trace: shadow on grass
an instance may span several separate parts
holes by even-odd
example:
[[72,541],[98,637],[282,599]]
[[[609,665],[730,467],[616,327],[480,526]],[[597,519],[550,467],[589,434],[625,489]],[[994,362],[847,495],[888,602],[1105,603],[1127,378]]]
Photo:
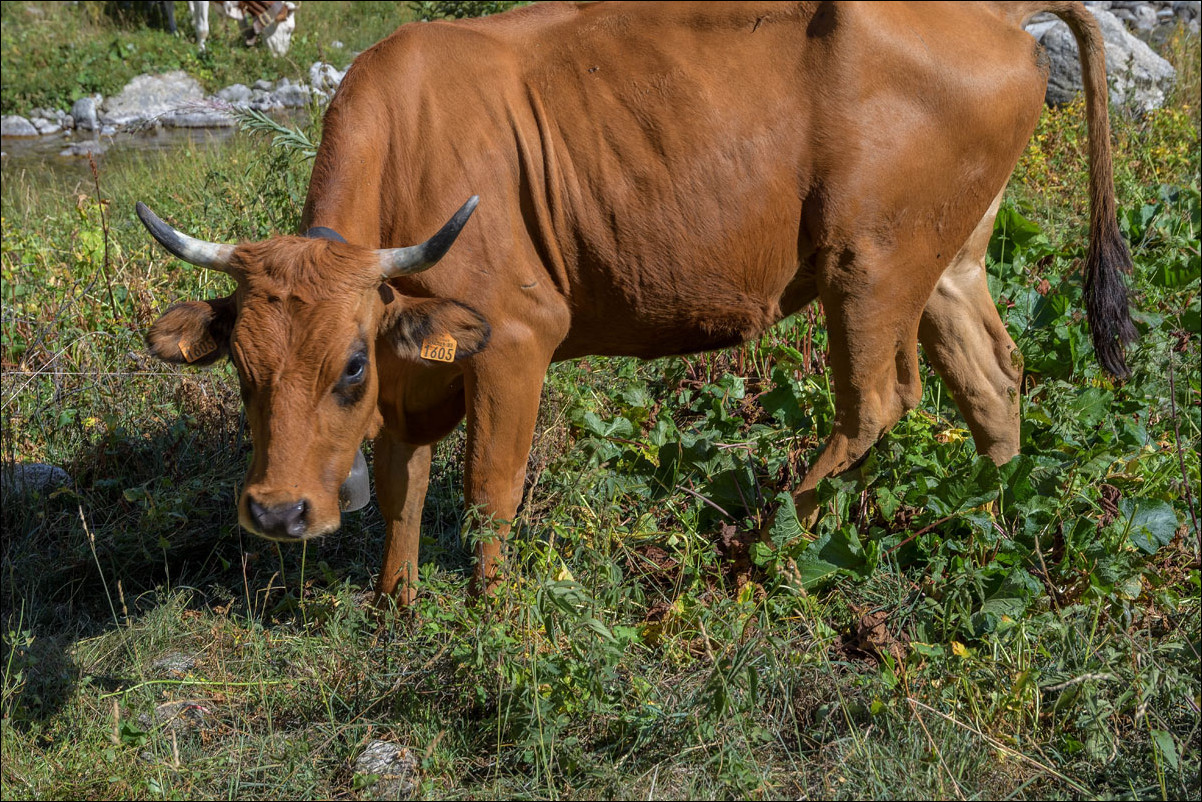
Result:
[[[340,531],[306,546],[278,545],[246,533],[237,523],[237,494],[252,450],[242,417],[220,408],[140,430],[114,429],[85,444],[63,465],[75,483],[45,496],[5,492],[0,523],[3,528],[3,616],[4,716],[23,728],[59,715],[78,683],[87,682],[112,691],[145,678],[110,676],[78,663],[73,654],[80,642],[119,629],[155,610],[177,590],[190,590],[184,610],[221,609],[267,628],[292,622],[300,595],[344,583],[365,590],[372,588],[382,555],[384,524],[374,500],[361,512],[344,514]],[[433,563],[442,571],[470,574],[470,555],[461,543],[461,470],[456,459],[437,459],[423,522],[423,563]]]

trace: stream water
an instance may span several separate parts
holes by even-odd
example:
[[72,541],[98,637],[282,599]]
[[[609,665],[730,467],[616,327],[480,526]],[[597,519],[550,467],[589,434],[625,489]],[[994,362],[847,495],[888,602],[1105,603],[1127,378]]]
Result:
[[2,153],[2,173],[5,179],[21,170],[48,176],[52,180],[59,179],[72,184],[81,179],[91,180],[89,161],[86,155],[59,155],[75,143],[98,140],[104,147],[104,151],[94,156],[98,166],[110,168],[135,154],[203,147],[219,147],[239,134],[238,128],[232,126],[221,128],[161,128],[135,132],[119,132],[115,135],[98,137],[87,131],[65,132],[34,138],[0,138],[0,149]]

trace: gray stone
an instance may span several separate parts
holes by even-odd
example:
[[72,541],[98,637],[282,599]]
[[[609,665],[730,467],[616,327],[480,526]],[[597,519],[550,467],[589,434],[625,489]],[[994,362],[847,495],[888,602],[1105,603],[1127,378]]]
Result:
[[258,89],[254,89],[248,104],[250,108],[260,111],[270,111],[279,109],[284,107],[274,97],[270,92]]
[[176,112],[163,116],[161,120],[165,127],[180,128],[208,128],[231,127],[236,124],[236,120],[229,114],[223,110],[214,108],[212,109],[194,108]]
[[182,678],[194,668],[197,662],[196,657],[180,652],[172,652],[151,663],[151,669],[158,674],[171,678],[178,679]]
[[57,121],[48,119],[41,117],[33,117],[30,121],[37,130],[40,135],[48,135],[56,133],[62,130],[62,126]]
[[[1106,46],[1106,64],[1111,101],[1119,105],[1124,105],[1141,114],[1162,105],[1176,74],[1170,64],[1152,51],[1147,44],[1129,32],[1115,15],[1106,10],[1091,5],[1090,10],[1098,21]],[[1033,33],[1047,51],[1051,64],[1046,100],[1051,106],[1070,102],[1082,90],[1081,67],[1075,40],[1065,23],[1058,21],[1049,26],[1041,26]]]
[[39,131],[30,120],[18,115],[6,115],[0,118],[0,136],[9,137],[36,137],[40,135]]
[[269,92],[275,88],[273,82],[263,79],[256,80],[252,86],[253,89]]
[[250,102],[253,93],[251,89],[245,85],[238,83],[219,90],[216,94],[218,98],[228,103],[236,105],[244,105]]
[[1132,16],[1131,27],[1140,32],[1149,33],[1157,26],[1158,22],[1157,10],[1150,5],[1142,4],[1132,9]]
[[37,494],[45,496],[60,488],[70,488],[74,481],[64,469],[50,464],[36,463],[15,464],[9,463],[0,468],[0,486],[6,496],[10,494],[27,495]]
[[165,732],[174,730],[178,732],[204,728],[212,716],[212,712],[201,701],[187,700],[167,702],[157,705],[152,714],[141,714],[137,720],[143,730],[148,731],[159,729]]
[[75,122],[75,126],[87,130],[95,130],[99,129],[98,116],[98,109],[102,101],[102,96],[98,94],[92,96],[80,98],[74,102],[70,114]]
[[310,100],[310,91],[308,87],[302,84],[286,84],[276,89],[273,95],[274,99],[282,106],[291,108],[302,107],[308,104]]
[[1171,5],[1179,23],[1183,24],[1196,36],[1202,28],[1202,0],[1191,0],[1187,2],[1173,2]]
[[380,740],[372,740],[356,760],[354,770],[355,774],[370,774],[379,776],[377,781],[366,789],[366,794],[372,799],[378,800],[391,799],[401,800],[414,798],[419,786],[417,774],[417,756],[408,748]]
[[31,121],[38,117],[50,121],[58,122],[61,126],[62,119],[67,115],[60,110],[40,107],[31,110],[28,116]]
[[74,143],[60,151],[59,155],[65,157],[86,157],[90,155],[100,155],[108,148],[98,140],[87,140]]
[[315,92],[333,93],[340,83],[344,74],[330,64],[318,61],[313,63],[309,69],[309,81],[312,88]]
[[176,110],[183,106],[203,100],[203,92],[198,81],[181,70],[168,73],[137,76],[128,83],[117,96],[106,99],[103,104],[100,122],[117,126],[123,126],[142,122]]

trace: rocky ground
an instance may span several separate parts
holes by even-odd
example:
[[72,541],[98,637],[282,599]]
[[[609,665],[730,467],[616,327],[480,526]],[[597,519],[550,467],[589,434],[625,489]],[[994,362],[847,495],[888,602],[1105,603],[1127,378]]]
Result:
[[197,80],[182,71],[138,76],[128,83],[119,94],[108,98],[95,95],[78,98],[69,110],[38,108],[25,115],[8,115],[0,119],[0,134],[4,137],[36,137],[66,133],[74,138],[60,153],[64,156],[83,156],[103,150],[106,139],[122,130],[144,130],[155,127],[196,128],[217,128],[235,125],[230,111],[238,107],[267,112],[303,107],[314,101],[324,103],[335,91],[345,71],[323,62],[316,62],[309,68],[309,82],[292,82],[287,77],[276,81],[258,80],[251,86],[236,84],[224,88],[211,96],[206,96]]
[[[1162,45],[1181,25],[1197,35],[1202,14],[1202,2],[1143,2],[1115,0],[1085,3],[1098,22],[1106,43],[1106,63],[1112,102],[1140,114],[1161,106],[1176,76],[1172,66],[1155,52],[1154,47]],[[1050,14],[1040,14],[1028,23],[1027,29],[1046,49],[1051,65],[1046,99],[1049,105],[1060,105],[1071,101],[1082,89],[1081,67],[1075,41],[1066,24]]]

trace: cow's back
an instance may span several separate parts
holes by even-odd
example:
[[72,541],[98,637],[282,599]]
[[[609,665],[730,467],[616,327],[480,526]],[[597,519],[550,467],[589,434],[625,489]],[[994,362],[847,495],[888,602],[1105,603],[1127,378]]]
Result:
[[[953,253],[1004,182],[1014,161],[994,158],[998,148],[1019,153],[1038,109],[1039,75],[1033,41],[977,3],[926,9],[895,4],[658,3],[541,4],[494,18],[405,27],[376,48],[374,72],[386,76],[387,96],[367,104],[387,116],[390,145],[383,172],[398,211],[382,213],[385,245],[422,237],[463,196],[480,193],[479,223],[430,281],[435,294],[469,295],[484,312],[511,313],[517,286],[551,284],[570,310],[570,330],[558,356],[603,353],[651,356],[725,346],[753,336],[815,297],[814,252],[864,237],[868,225],[882,250],[915,225],[939,228]],[[341,89],[334,104],[352,102],[353,79]],[[936,242],[932,262],[945,255]]]

